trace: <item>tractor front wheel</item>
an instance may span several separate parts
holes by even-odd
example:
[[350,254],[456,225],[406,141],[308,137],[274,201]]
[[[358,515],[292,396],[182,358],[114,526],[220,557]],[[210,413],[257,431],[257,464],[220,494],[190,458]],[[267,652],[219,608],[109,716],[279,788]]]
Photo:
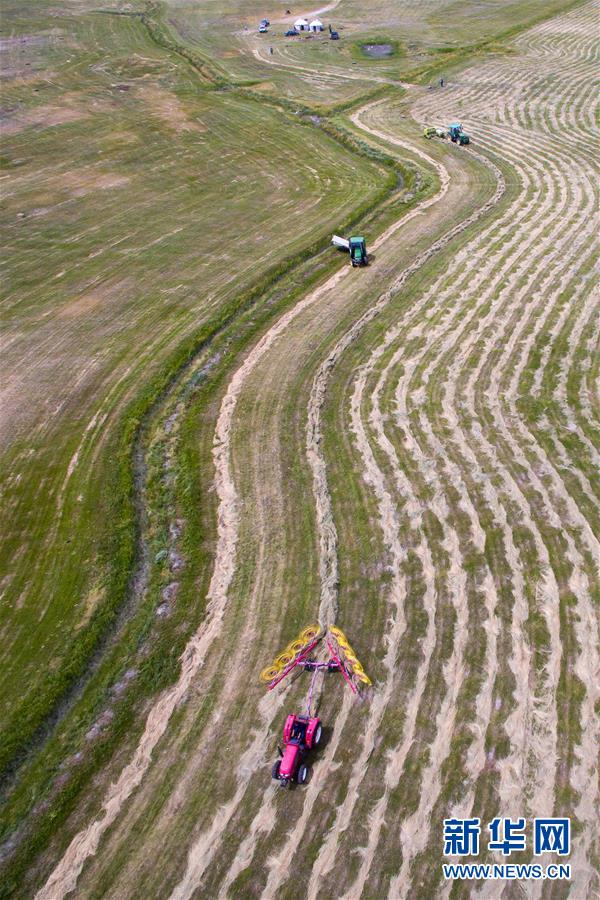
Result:
[[278,760],[273,763],[272,770],[272,778],[276,780],[280,779],[279,778],[280,768],[281,762],[282,761]]

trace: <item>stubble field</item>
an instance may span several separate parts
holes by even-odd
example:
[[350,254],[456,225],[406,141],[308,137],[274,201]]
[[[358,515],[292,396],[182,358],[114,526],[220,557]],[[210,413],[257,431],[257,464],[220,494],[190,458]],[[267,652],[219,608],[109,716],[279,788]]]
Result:
[[[571,816],[573,882],[525,886],[528,897],[588,897],[598,888],[598,453],[597,134],[597,7],[496,4],[479,28],[469,4],[378,5],[382,30],[408,49],[418,22],[429,49],[371,63],[345,37],[371,34],[355,3],[342,1],[320,15],[345,26],[339,60],[313,45],[283,43],[284,4],[272,11],[275,51],[267,60],[253,32],[257,4],[233,4],[223,17],[206,2],[95,12],[92,6],[10,8],[1,37],[7,43],[3,180],[8,270],[3,337],[3,451],[7,478],[2,617],[3,888],[6,896],[346,898],[468,896],[473,886],[441,882],[442,820],[450,816]],[[315,619],[344,628],[375,684],[356,704],[335,678],[318,684],[318,706],[328,734],[306,787],[282,793],[268,777],[285,712],[304,706],[305,680],[264,696],[257,673],[302,626]],[[368,236],[372,264],[358,271],[327,247],[327,237],[352,223]],[[421,137],[424,123],[443,127],[456,118],[472,136],[468,149]],[[432,46],[447,41],[447,84],[440,89]],[[480,896],[498,897],[498,883],[477,888]],[[521,887],[504,885],[502,897],[522,896]],[[221,50],[228,33],[236,56]]]

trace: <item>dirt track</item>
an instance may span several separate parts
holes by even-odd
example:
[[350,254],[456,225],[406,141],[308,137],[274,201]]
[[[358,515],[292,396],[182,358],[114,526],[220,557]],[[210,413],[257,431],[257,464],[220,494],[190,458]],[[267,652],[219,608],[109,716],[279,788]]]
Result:
[[[260,895],[271,898],[290,883],[290,859],[322,831],[309,873],[308,897],[331,896],[335,885],[350,900],[378,890],[397,900],[429,876],[425,851],[440,844],[437,829],[444,813],[479,814],[476,795],[503,815],[551,815],[559,789],[573,788],[581,837],[572,860],[578,892],[584,897],[592,887],[591,847],[598,800],[597,770],[598,624],[592,598],[599,550],[592,514],[599,509],[587,463],[595,448],[570,386],[575,367],[587,369],[594,346],[588,339],[597,302],[588,266],[594,252],[594,172],[588,110],[581,90],[589,76],[594,38],[588,6],[532,30],[516,43],[517,55],[473,67],[446,91],[420,95],[412,111],[417,121],[443,125],[464,108],[464,123],[481,153],[447,148],[447,165],[429,156],[423,143],[396,134],[385,103],[372,104],[353,117],[355,126],[437,169],[440,191],[389,228],[373,245],[377,263],[358,276],[347,266],[285,313],[248,353],[229,380],[220,408],[214,443],[215,483],[219,501],[218,541],[207,618],[184,652],[180,679],[150,710],[143,739],[103,803],[104,813],[79,833],[37,897],[55,899],[76,888],[86,897],[151,804],[162,774],[193,729],[193,708],[184,715],[171,739],[168,724],[195,682],[215,676],[230,633],[245,646],[284,613],[294,589],[292,564],[282,560],[282,541],[297,535],[290,502],[295,496],[282,462],[288,429],[312,489],[318,585],[311,616],[348,625],[362,612],[341,576],[355,500],[341,492],[326,428],[348,425],[344,451],[353,461],[352,488],[369,496],[373,534],[384,550],[389,573],[377,635],[360,635],[374,657],[383,648],[375,693],[355,716],[348,694],[334,709],[333,731],[304,793],[291,798],[292,818],[273,787],[264,788],[270,740],[280,721],[283,696],[264,698],[255,714],[241,715],[248,731],[230,795],[196,825],[183,798],[176,836],[186,832],[175,881],[161,883],[174,898],[231,894],[235,880],[251,866]],[[160,808],[144,842],[111,878],[107,896],[129,896],[139,872],[152,873],[151,849],[160,847],[178,810]],[[203,755],[237,717],[232,708],[256,669],[251,655],[246,668],[215,682],[223,710],[200,740]],[[424,615],[417,666],[410,672],[402,655],[414,626],[408,599],[421,589]],[[560,727],[575,700],[574,677],[586,686],[579,713],[586,726],[579,740]],[[196,751],[178,757],[178,784],[191,787],[203,778]],[[487,179],[487,196],[461,217],[473,198],[466,161]],[[469,741],[458,759],[460,788],[445,793],[453,776],[443,767],[465,734]],[[543,336],[569,340],[558,371],[549,348],[533,355]],[[381,747],[383,725],[403,711],[399,740]],[[528,416],[529,379],[552,421]],[[418,796],[407,800],[408,763],[419,785]],[[381,862],[396,851],[394,875],[382,875]],[[575,434],[585,453],[574,455],[569,436]],[[351,852],[359,856],[353,872],[342,862]],[[415,557],[422,587],[406,566]],[[575,135],[569,143],[556,134],[566,127]],[[343,403],[332,412],[328,398],[340,395]],[[239,572],[250,559],[251,575],[244,581]],[[508,750],[495,757],[504,733]],[[451,208],[457,221],[445,224]]]

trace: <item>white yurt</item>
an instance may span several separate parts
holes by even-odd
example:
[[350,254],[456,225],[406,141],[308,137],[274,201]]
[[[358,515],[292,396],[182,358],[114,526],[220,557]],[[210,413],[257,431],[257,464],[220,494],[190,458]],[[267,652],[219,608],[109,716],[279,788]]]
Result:
[[295,31],[309,31],[309,25],[308,20],[302,18],[298,18],[294,24]]
[[320,20],[316,19],[311,22],[309,28],[313,33],[322,32],[324,28],[323,24]]

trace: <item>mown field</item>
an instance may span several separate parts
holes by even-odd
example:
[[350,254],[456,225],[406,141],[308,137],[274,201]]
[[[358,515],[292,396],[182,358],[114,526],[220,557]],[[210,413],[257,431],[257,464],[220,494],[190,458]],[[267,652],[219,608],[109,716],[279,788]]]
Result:
[[[471,0],[421,0],[398,3],[381,0],[364,5],[356,0],[343,0],[322,5],[320,9],[305,15],[311,20],[315,15],[322,20],[326,30],[321,34],[285,38],[285,33],[302,13],[285,2],[234,0],[223,9],[210,0],[172,0],[164,17],[188,47],[195,47],[217,69],[239,82],[256,82],[256,89],[268,95],[278,95],[316,106],[328,106],[358,97],[374,86],[408,80],[433,81],[481,52],[507,52],[506,44],[497,41],[520,31],[538,18],[544,18],[564,9],[566,4],[557,0],[529,0],[525,2],[494,2],[482,4]],[[391,54],[378,58],[370,57],[364,48],[374,43],[388,44]],[[258,23],[265,15],[271,22],[268,34],[257,34]],[[329,39],[328,24],[339,30],[340,40],[334,43]]]
[[[15,5],[4,16],[3,226],[8,249],[3,334],[3,445],[6,514],[2,616],[3,895],[48,897],[391,897],[469,896],[469,887],[441,883],[443,817],[571,815],[573,883],[546,884],[531,897],[588,897],[597,889],[598,721],[598,321],[594,112],[597,47],[594,4],[373,4],[367,20],[357,3],[343,1],[320,15],[343,27],[341,44],[276,42],[287,5],[179,3],[108,9]],[[256,674],[302,626],[316,619],[345,628],[375,684],[356,705],[335,678],[317,685],[317,702],[327,733],[307,787],[283,793],[268,778],[285,711],[304,707],[304,680],[264,697]],[[354,271],[326,240],[352,223],[367,234],[372,257],[369,269]],[[469,150],[421,138],[423,124],[444,125],[458,116],[473,138]],[[399,51],[387,60],[363,60],[359,42],[374,37],[373,20]],[[274,54],[268,60],[250,26],[265,13],[272,19]],[[449,59],[449,85],[427,90],[442,54]]]
[[125,647],[113,676],[150,628],[160,597],[158,588],[140,620],[142,587],[132,581],[132,565],[144,581],[146,560],[136,560],[132,537],[130,446],[139,423],[176,368],[240,306],[250,301],[251,288],[276,276],[339,223],[386,190],[391,176],[379,165],[357,158],[306,123],[289,122],[273,109],[242,98],[209,90],[196,71],[157,46],[139,18],[80,10],[75,16],[38,5],[28,12],[19,6],[6,10],[4,20],[7,77],[3,98],[3,224],[7,254],[3,333],[3,432],[4,510],[2,634],[2,763],[9,771],[43,735],[40,731],[65,713],[61,705],[87,686],[81,679],[90,663],[98,670],[108,645],[113,655]]

